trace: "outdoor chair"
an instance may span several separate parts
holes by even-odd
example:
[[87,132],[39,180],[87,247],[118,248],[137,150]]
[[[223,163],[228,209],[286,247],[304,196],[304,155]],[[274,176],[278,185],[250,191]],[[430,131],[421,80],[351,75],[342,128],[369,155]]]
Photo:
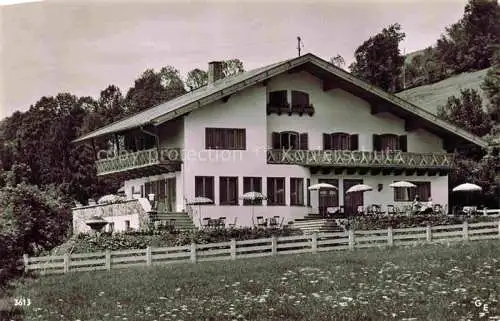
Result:
[[204,228],[208,228],[210,225],[210,219],[209,217],[205,217],[204,219],[203,217],[202,223],[202,227]]
[[260,227],[264,227],[266,225],[264,220],[263,216],[257,216],[257,225]]
[[395,215],[396,213],[396,209],[394,205],[387,205],[386,212],[389,215]]
[[229,223],[229,227],[231,228],[235,228],[236,227],[237,217],[235,217],[233,223]]
[[363,215],[365,214],[365,210],[363,206],[364,205],[359,205],[357,208],[357,214],[359,215]]
[[276,227],[278,224],[278,222],[276,218],[274,217],[273,217],[269,219],[269,226],[272,227]]
[[218,227],[221,228],[225,228],[226,224],[226,217],[220,217],[218,223]]

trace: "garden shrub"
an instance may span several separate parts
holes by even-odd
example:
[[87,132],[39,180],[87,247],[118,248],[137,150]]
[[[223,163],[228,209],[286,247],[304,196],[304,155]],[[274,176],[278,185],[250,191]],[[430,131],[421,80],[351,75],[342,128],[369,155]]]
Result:
[[49,193],[43,191],[34,186],[22,183],[14,186],[10,185],[3,187],[0,191],[0,245],[0,258],[0,286],[5,285],[8,280],[20,274],[22,267],[20,260],[23,254],[37,255],[62,243],[66,240],[71,218],[69,210],[64,209],[63,204]]

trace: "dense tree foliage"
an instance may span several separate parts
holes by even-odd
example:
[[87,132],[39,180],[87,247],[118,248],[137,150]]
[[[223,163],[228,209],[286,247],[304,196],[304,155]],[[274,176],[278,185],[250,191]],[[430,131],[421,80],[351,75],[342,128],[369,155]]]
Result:
[[491,123],[486,112],[482,109],[482,100],[477,91],[470,89],[465,89],[460,92],[460,97],[453,96],[448,98],[447,104],[443,107],[438,107],[438,116],[443,119],[448,121],[478,136],[484,136],[490,132],[491,128]]
[[[208,74],[206,71],[196,68],[192,70],[187,74],[186,83],[186,87],[191,91],[206,85],[208,82]],[[243,62],[238,59],[232,59],[223,61],[223,68],[222,72],[224,77],[228,77],[236,75],[245,71],[244,68]]]
[[365,41],[361,46],[356,49],[355,54],[355,62],[348,67],[354,75],[372,84],[390,92],[395,92],[401,88],[401,81],[400,77],[404,59],[399,50],[399,43],[405,38],[405,34],[401,30],[401,26],[396,23],[384,29],[379,33]]
[[415,54],[406,63],[404,74],[406,82],[406,88],[410,88],[440,81],[454,74],[473,71],[488,68],[495,65],[495,54],[497,54],[500,41],[500,6],[496,0],[470,0],[465,7],[463,17],[457,22],[446,28],[445,32],[437,41],[435,45]]

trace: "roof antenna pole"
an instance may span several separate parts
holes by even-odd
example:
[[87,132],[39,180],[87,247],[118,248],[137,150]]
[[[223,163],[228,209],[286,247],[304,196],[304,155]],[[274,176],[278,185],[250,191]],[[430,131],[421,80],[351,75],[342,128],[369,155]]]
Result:
[[301,55],[301,44],[303,47],[303,43],[301,43],[301,37],[299,36],[297,36],[297,40],[298,42],[297,46],[298,54],[299,58]]

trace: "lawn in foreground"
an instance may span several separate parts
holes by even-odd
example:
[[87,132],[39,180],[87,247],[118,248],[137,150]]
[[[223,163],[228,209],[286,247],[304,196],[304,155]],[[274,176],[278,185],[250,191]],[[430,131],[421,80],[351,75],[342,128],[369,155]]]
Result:
[[185,320],[417,320],[500,320],[499,292],[500,282],[500,241],[463,243],[452,245],[430,245],[402,248],[361,250],[299,255],[286,255],[270,258],[204,263],[193,265],[160,266],[114,270],[106,272],[72,273],[62,276],[46,276],[19,286],[15,295],[31,298],[32,305],[25,309],[25,320]]

